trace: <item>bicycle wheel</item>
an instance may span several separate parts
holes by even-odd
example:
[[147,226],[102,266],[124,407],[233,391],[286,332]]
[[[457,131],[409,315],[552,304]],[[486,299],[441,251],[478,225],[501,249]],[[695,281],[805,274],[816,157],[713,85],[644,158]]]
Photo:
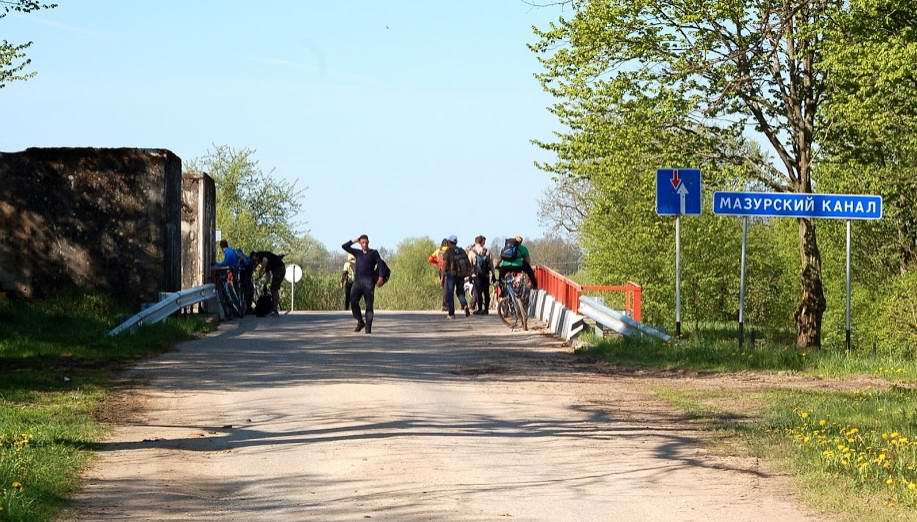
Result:
[[523,330],[528,331],[527,318],[527,311],[524,306],[522,300],[518,296],[514,295],[513,296],[515,312],[519,322],[521,322]]
[[512,328],[516,325],[514,323],[516,319],[514,310],[511,309],[510,299],[503,297],[497,303],[497,310],[498,314],[505,324]]
[[241,319],[244,316],[241,309],[241,301],[232,284],[228,283],[225,286],[225,291],[227,299],[231,313],[227,315],[233,314]]

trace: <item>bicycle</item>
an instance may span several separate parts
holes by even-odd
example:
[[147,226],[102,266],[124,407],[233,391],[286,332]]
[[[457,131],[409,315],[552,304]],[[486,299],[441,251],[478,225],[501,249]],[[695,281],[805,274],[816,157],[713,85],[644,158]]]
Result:
[[227,318],[237,317],[243,318],[246,310],[239,293],[236,287],[238,279],[234,270],[231,270],[227,267],[214,266],[212,272],[213,282],[216,286],[221,306]]
[[523,330],[528,331],[528,303],[530,292],[530,288],[524,273],[519,272],[515,273],[509,272],[503,278],[497,288],[497,311],[502,320],[514,330],[521,322]]

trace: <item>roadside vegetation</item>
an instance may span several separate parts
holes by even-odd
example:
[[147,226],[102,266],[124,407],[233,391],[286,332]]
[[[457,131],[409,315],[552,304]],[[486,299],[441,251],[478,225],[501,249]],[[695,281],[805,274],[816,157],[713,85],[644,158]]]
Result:
[[[917,80],[913,64],[917,21],[910,0],[856,0],[819,5],[801,2],[798,10],[773,2],[573,0],[560,18],[536,31],[530,47],[543,66],[537,77],[554,102],[550,109],[561,129],[537,142],[552,158],[538,165],[556,182],[542,202],[542,216],[553,228],[571,233],[585,253],[583,280],[606,285],[634,281],[643,286],[643,319],[671,330],[674,324],[674,222],[655,214],[655,169],[669,167],[699,167],[704,174],[704,214],[682,221],[683,275],[683,317],[685,322],[734,322],[738,316],[740,220],[712,215],[712,191],[729,190],[878,194],[884,196],[884,219],[853,224],[853,323],[857,348],[895,356],[917,357]],[[793,332],[792,343],[807,351],[818,345],[835,351],[844,345],[845,223],[831,220],[754,219],[749,233],[746,319],[754,327]]]
[[200,318],[176,318],[111,339],[104,334],[129,312],[101,295],[73,295],[36,303],[0,301],[0,468],[0,521],[31,521],[50,520],[76,485],[79,473],[87,463],[92,446],[106,435],[107,427],[97,415],[112,390],[112,372],[128,362],[169,349],[177,342],[189,339],[209,326]]
[[803,500],[812,507],[827,513],[840,514],[848,520],[912,521],[917,504],[917,390],[905,387],[851,391],[812,389],[789,389],[735,390],[726,385],[711,389],[665,387],[655,391],[658,396],[718,431],[720,441],[719,450],[767,459],[770,468],[789,473]]
[[777,333],[746,332],[746,346],[740,350],[737,341],[738,334],[735,326],[708,324],[696,329],[689,329],[683,338],[671,343],[662,343],[652,340],[621,337],[593,338],[591,343],[578,350],[578,355],[600,360],[623,367],[726,372],[747,371],[797,372],[824,378],[838,378],[858,375],[875,377],[895,382],[917,382],[917,360],[907,353],[881,352],[872,353],[871,347],[863,346],[848,355],[842,350],[800,350],[793,344],[791,332]]

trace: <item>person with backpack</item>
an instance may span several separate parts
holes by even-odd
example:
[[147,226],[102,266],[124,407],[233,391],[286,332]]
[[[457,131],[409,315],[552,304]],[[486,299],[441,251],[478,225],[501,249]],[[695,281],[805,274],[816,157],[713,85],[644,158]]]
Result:
[[467,253],[460,247],[456,236],[452,235],[448,238],[449,248],[443,255],[445,279],[445,289],[448,318],[455,319],[455,304],[454,299],[457,295],[466,317],[472,315],[466,300],[464,288],[464,278],[471,276],[473,271]]
[[447,311],[448,307],[447,303],[444,266],[443,257],[445,252],[451,248],[448,238],[444,238],[441,243],[440,247],[434,250],[428,258],[428,263],[438,269],[441,284],[442,304],[442,311]]
[[245,313],[250,313],[253,309],[254,290],[253,279],[253,264],[250,257],[246,255],[240,248],[233,249],[239,261],[239,279],[242,295],[243,308]]
[[486,238],[480,234],[476,239],[469,252],[469,257],[473,262],[473,273],[474,293],[476,306],[475,315],[488,315],[490,306],[490,284],[496,281],[493,263],[489,250],[485,246]]
[[354,279],[354,268],[356,259],[353,254],[348,253],[343,267],[340,284],[344,291],[344,310],[351,310],[350,301],[350,295],[352,291]]
[[531,283],[533,291],[537,289],[537,282],[534,271],[530,263],[529,251],[526,246],[522,244],[523,238],[521,235],[514,238],[507,239],[501,253],[501,259],[498,266],[499,276],[501,282],[507,273],[511,273],[524,272],[528,277]]
[[255,271],[259,274],[270,274],[270,293],[273,301],[272,306],[272,314],[278,316],[279,291],[285,276],[286,266],[283,260],[284,255],[278,255],[268,251],[252,251],[249,256]]
[[[377,250],[370,249],[368,236],[364,234],[355,239],[348,241],[341,246],[344,250],[355,257],[354,272],[354,280],[350,300],[352,315],[357,321],[357,325],[353,332],[359,332],[365,328],[365,334],[371,334],[374,315],[374,291],[376,286],[382,286],[390,276],[390,271]],[[360,308],[360,299],[365,300],[365,320]],[[360,249],[353,248],[354,243],[359,243]]]

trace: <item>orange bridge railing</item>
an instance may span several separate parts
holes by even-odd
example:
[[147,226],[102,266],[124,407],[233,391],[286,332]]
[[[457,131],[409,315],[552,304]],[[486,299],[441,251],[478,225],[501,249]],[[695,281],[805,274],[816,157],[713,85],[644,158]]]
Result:
[[631,282],[620,285],[581,285],[547,267],[537,265],[535,269],[538,286],[575,313],[579,312],[580,297],[585,293],[614,293],[619,292],[624,293],[625,303],[625,313],[637,322],[641,322],[642,290],[641,285]]

